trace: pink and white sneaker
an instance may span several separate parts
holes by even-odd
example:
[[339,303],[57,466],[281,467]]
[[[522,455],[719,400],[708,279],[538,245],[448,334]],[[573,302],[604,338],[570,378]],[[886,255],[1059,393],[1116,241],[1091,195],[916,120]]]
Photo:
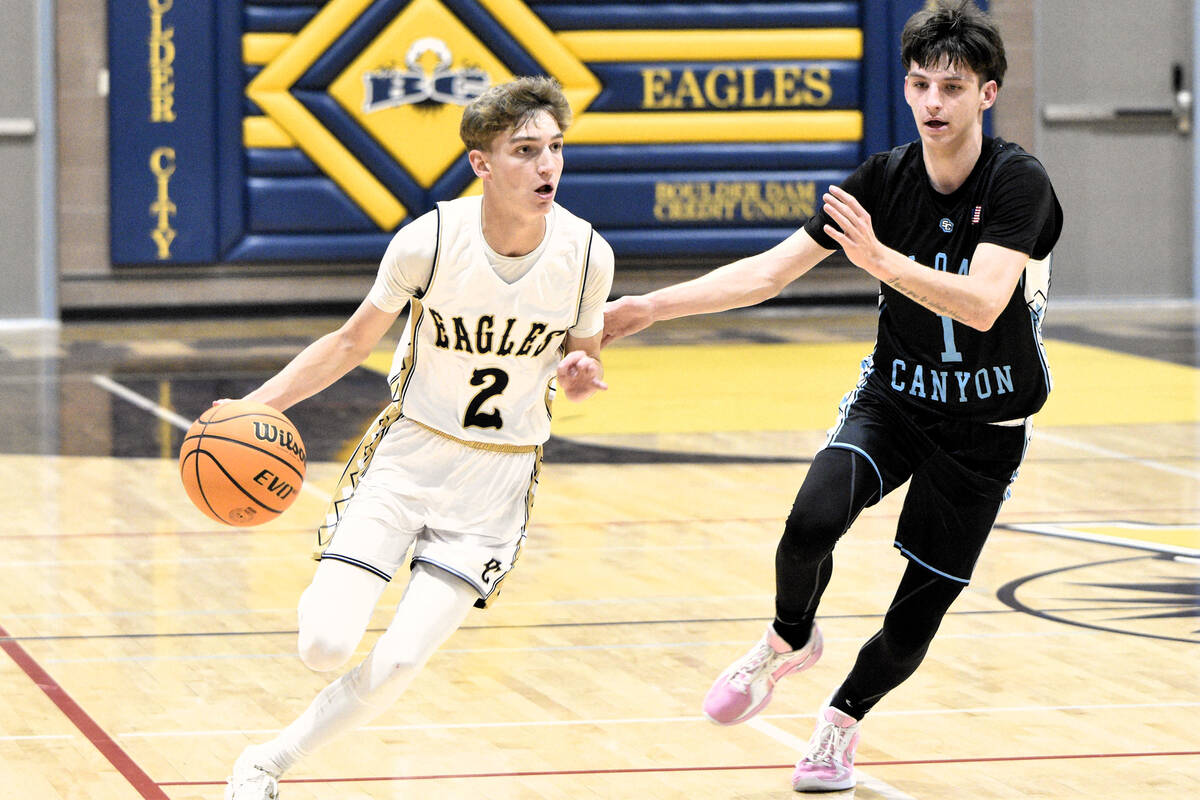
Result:
[[818,627],[814,622],[807,644],[793,651],[769,624],[762,637],[751,650],[728,667],[718,678],[706,695],[703,704],[703,712],[708,719],[717,724],[730,725],[745,721],[761,711],[770,701],[775,684],[786,675],[809,668],[821,657],[824,642]]
[[858,742],[861,722],[832,707],[824,706],[818,716],[817,727],[811,739],[808,753],[797,763],[792,779],[793,789],[798,792],[827,792],[844,790],[854,787],[856,783],[853,766],[855,749]]

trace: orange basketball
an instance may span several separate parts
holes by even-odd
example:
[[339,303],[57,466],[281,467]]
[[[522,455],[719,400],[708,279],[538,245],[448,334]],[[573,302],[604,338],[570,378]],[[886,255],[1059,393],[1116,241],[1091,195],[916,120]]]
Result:
[[231,526],[253,526],[277,517],[296,500],[305,475],[306,453],[299,432],[284,414],[264,404],[242,400],[235,400],[210,408],[193,423],[184,437],[179,460],[182,482],[192,502],[209,517]]

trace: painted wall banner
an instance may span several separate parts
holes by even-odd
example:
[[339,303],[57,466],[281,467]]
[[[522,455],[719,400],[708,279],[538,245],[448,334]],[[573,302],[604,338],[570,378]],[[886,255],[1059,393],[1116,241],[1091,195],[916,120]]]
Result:
[[217,262],[215,188],[218,179],[212,125],[215,114],[213,43],[213,3],[189,0],[109,0],[109,66],[112,77],[109,100],[111,248],[113,264]]
[[567,0],[295,0],[267,3],[232,0],[109,0],[112,245],[113,264],[231,264],[376,261],[396,229],[445,199],[479,191],[457,133],[463,105],[489,86],[522,74],[549,74],[560,80],[577,116],[567,135],[567,171],[559,201],[597,225],[623,257],[749,252],[777,243],[812,213],[822,191],[845,176],[866,154],[891,146],[898,72],[895,28],[921,0],[822,2],[574,2]]

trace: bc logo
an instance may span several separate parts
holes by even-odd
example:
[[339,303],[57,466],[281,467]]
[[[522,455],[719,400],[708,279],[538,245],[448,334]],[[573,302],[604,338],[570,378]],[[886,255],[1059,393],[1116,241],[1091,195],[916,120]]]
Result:
[[943,232],[948,233],[952,232],[954,228],[954,223],[948,218],[942,218],[939,223],[939,227]]
[[[455,70],[450,69],[452,62],[451,50],[442,40],[432,37],[424,37],[413,43],[405,55],[406,70],[391,69],[378,69],[364,73],[365,95],[363,113],[369,113],[383,109],[407,105],[465,105],[485,91],[491,83],[485,70],[471,67]],[[420,62],[427,52],[436,55],[437,63],[432,71],[425,70]]]
[[498,574],[501,570],[502,564],[496,559],[492,557],[485,565],[481,575],[481,580],[485,585],[490,584],[491,581],[490,574],[494,572]]

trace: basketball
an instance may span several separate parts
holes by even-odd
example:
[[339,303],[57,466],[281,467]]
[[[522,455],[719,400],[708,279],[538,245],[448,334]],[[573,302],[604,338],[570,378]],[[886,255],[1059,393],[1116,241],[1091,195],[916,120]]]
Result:
[[229,525],[243,527],[261,524],[282,514],[296,499],[305,476],[306,453],[298,430],[284,414],[264,404],[241,399],[209,408],[193,423],[183,439],[179,460],[181,479],[189,497],[196,507],[212,519]]

